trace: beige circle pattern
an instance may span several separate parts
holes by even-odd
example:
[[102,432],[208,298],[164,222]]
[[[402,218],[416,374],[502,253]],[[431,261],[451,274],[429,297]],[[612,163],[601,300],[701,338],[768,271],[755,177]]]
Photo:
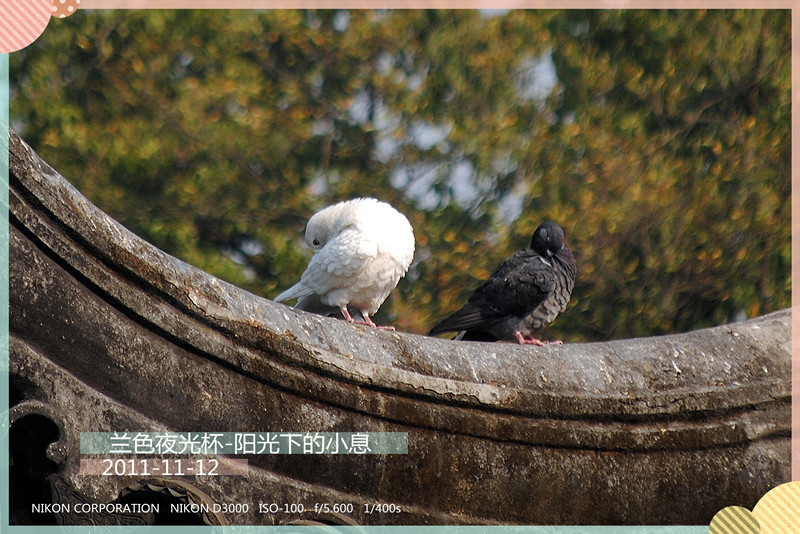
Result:
[[51,17],[64,18],[73,14],[78,8],[81,0],[53,0],[52,12]]

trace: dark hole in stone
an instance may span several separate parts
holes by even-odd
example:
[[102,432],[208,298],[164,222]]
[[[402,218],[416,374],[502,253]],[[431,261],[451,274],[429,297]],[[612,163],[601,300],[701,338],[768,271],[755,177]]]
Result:
[[11,375],[9,385],[9,407],[13,407],[25,400],[31,398],[35,398],[36,385],[28,379],[14,375]]
[[9,448],[11,459],[9,475],[9,488],[10,524],[43,525],[56,525],[55,515],[46,507],[53,503],[48,476],[57,471],[57,465],[47,457],[47,447],[59,439],[59,430],[55,423],[45,416],[33,414],[21,418],[12,424],[9,431]]

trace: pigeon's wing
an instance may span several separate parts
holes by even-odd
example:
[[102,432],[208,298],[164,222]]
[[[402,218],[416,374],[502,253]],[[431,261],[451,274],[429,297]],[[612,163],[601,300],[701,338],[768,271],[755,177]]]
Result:
[[447,332],[468,330],[490,326],[512,316],[522,316],[538,306],[555,287],[555,277],[552,264],[530,249],[526,249],[517,253],[502,263],[482,285],[478,287],[463,307],[431,330],[430,335]]
[[323,295],[333,290],[345,288],[351,284],[354,277],[361,273],[365,268],[378,254],[378,246],[376,242],[355,229],[347,228],[330,241],[313,256],[306,270],[301,278],[301,283],[311,289],[314,295]]
[[504,262],[476,292],[470,299],[476,305],[490,309],[502,318],[510,316],[521,316],[531,311],[543,301],[555,287],[556,281],[552,260],[549,260],[529,249],[519,252]]

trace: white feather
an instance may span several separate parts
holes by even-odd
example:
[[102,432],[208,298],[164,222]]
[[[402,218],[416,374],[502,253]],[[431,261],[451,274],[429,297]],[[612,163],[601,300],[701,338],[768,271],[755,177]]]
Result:
[[276,302],[297,298],[299,307],[304,297],[317,296],[307,301],[342,310],[350,305],[365,317],[376,312],[406,272],[413,259],[415,245],[412,227],[405,216],[386,203],[370,198],[359,198],[330,206],[317,213],[309,220],[305,234],[306,243],[316,252],[298,283],[276,297]]

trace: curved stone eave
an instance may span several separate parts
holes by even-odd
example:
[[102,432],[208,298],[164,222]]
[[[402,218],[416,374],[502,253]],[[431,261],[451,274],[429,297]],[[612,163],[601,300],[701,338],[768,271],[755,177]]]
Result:
[[13,133],[10,138],[11,182],[11,225],[119,310],[180,346],[256,380],[336,406],[401,423],[455,433],[541,445],[614,450],[640,450],[724,446],[770,436],[788,435],[791,385],[790,312],[786,310],[741,323],[663,337],[541,347],[460,342],[371,329],[297,311],[252,294],[198,270],[146,243],[95,207]]

